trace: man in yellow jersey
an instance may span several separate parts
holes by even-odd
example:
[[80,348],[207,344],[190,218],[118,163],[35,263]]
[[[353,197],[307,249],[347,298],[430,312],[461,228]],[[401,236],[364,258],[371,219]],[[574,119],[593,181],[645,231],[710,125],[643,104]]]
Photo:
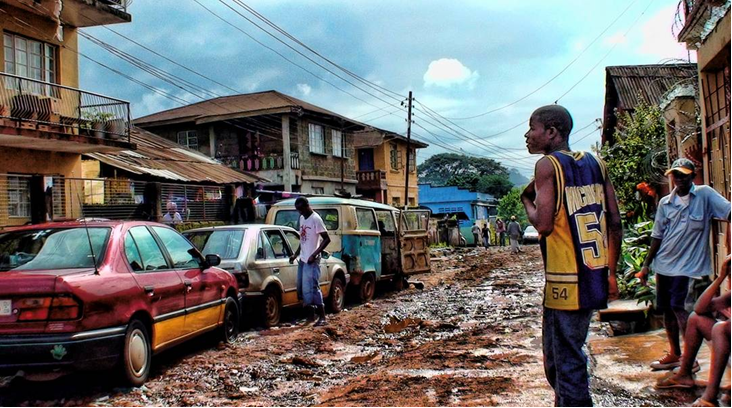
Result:
[[545,373],[555,392],[555,405],[560,406],[591,406],[592,402],[590,395],[586,356],[582,350],[594,310],[606,308],[608,300],[617,297],[617,286],[615,275],[622,237],[622,230],[616,197],[603,162],[589,153],[569,151],[569,138],[573,123],[571,116],[566,109],[558,105],[540,107],[531,116],[526,139],[529,153],[545,155],[536,164],[534,180],[524,190],[522,198],[529,220],[539,233],[546,278],[542,329]]

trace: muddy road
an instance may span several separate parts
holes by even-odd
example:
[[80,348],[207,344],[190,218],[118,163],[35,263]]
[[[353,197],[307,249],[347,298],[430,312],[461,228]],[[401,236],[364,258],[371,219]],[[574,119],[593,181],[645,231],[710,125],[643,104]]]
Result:
[[[544,406],[553,404],[553,393],[545,381],[541,361],[541,308],[542,266],[538,247],[527,247],[525,253],[515,256],[496,248],[459,250],[442,256],[433,265],[433,273],[419,277],[426,284],[423,292],[413,288],[400,292],[382,291],[374,301],[365,305],[348,305],[347,311],[331,316],[326,328],[304,327],[302,317],[295,310],[285,317],[294,321],[270,330],[253,330],[242,333],[236,344],[215,346],[203,338],[159,355],[154,361],[152,377],[143,388],[114,388],[114,378],[108,373],[74,374],[53,381],[40,383],[17,378],[0,385],[0,405],[61,405],[136,406],[140,405],[299,406],[460,405]],[[593,394],[597,405],[663,405],[671,402],[649,397],[638,397],[596,378],[593,382]]]

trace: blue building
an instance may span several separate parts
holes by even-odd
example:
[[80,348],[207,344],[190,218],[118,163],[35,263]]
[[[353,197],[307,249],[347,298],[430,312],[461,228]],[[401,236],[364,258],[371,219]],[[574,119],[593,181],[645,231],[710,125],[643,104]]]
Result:
[[474,244],[471,229],[475,221],[482,227],[496,212],[497,201],[492,195],[463,189],[453,186],[433,186],[429,184],[419,184],[419,205],[428,208],[432,211],[432,218],[447,218],[456,217],[459,222],[460,232],[466,239],[468,244]]

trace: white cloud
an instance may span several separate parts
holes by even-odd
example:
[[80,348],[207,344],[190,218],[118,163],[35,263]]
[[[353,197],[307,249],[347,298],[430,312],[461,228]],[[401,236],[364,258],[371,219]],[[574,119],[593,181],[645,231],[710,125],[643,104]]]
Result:
[[307,96],[311,94],[312,88],[311,86],[305,83],[299,83],[295,86],[297,86],[298,93],[299,91],[303,96]]
[[434,86],[443,87],[450,87],[454,85],[466,85],[470,88],[474,87],[479,75],[477,71],[472,71],[456,59],[446,58],[432,61],[429,65],[423,77],[424,83],[426,87]]
[[605,39],[603,42],[605,45],[612,46],[618,44],[626,44],[628,41],[627,37],[622,32],[618,32],[613,35]]
[[684,44],[678,42],[673,34],[671,26],[676,12],[676,5],[674,4],[661,9],[654,15],[649,18],[639,29],[640,43],[636,51],[637,53],[655,56],[660,60],[668,58],[673,58],[686,59],[688,55]]

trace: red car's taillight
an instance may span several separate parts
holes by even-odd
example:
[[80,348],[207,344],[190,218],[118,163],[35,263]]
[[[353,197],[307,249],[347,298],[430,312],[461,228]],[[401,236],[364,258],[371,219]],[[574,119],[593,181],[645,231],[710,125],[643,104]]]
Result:
[[75,298],[68,296],[57,296],[53,297],[29,298],[21,299],[15,303],[19,311],[18,321],[33,321],[56,320],[73,320],[79,318],[81,313],[81,305]]

